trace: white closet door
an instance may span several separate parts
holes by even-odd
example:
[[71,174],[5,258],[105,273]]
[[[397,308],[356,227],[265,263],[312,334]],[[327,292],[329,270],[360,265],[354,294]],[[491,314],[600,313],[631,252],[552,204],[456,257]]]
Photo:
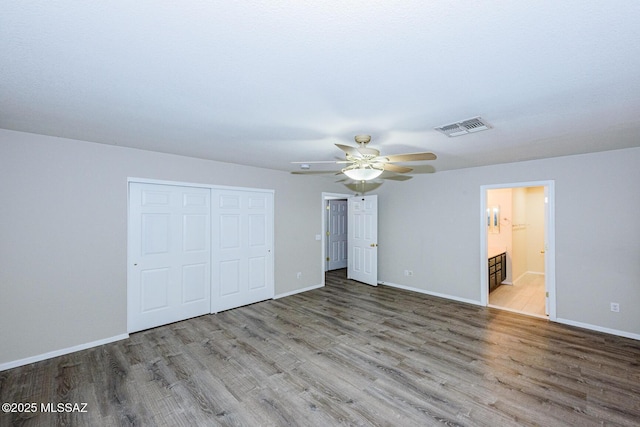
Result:
[[212,200],[213,267],[211,312],[217,312],[272,298],[274,293],[273,250],[273,192],[213,189]]
[[210,189],[205,188],[136,183],[129,183],[129,212],[128,325],[129,333],[209,313],[210,308],[211,256],[211,240]]

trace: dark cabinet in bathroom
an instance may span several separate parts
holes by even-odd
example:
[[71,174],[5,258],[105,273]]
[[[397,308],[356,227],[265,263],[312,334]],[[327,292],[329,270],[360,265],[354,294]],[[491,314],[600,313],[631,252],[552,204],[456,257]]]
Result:
[[506,252],[504,252],[491,257],[488,260],[489,288],[489,292],[495,290],[506,278],[507,273],[506,270]]

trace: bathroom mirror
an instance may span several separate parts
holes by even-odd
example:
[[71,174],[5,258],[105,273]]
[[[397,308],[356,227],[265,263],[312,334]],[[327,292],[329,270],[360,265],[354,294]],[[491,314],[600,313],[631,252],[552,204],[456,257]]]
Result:
[[500,233],[500,219],[499,221],[500,213],[500,207],[497,205],[487,208],[487,224],[489,233],[498,234]]

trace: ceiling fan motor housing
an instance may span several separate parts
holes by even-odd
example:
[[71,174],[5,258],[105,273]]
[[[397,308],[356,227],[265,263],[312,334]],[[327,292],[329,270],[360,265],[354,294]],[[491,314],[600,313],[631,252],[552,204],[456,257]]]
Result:
[[371,138],[371,136],[369,135],[356,135],[354,139],[359,144],[366,144],[370,142]]

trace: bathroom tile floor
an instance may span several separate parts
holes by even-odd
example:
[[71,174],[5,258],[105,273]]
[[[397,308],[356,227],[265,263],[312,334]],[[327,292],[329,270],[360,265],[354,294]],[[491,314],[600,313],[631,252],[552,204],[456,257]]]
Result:
[[526,273],[514,285],[502,285],[489,294],[489,304],[496,307],[503,308],[519,312],[538,316],[545,317],[545,276],[541,274]]

